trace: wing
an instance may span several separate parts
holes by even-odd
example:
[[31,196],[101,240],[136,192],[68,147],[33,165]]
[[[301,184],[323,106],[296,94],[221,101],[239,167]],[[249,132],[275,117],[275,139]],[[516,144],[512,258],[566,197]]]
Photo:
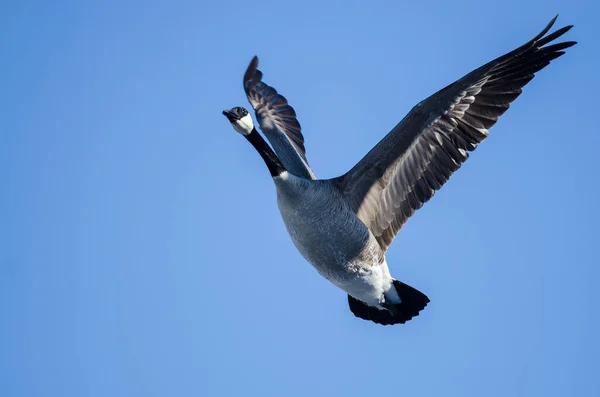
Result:
[[355,166],[346,174],[335,180],[346,196],[357,215],[369,228],[376,237],[381,247],[386,251],[397,233],[410,216],[434,195],[450,177],[468,158],[468,152],[472,151],[488,136],[488,130],[509,107],[510,103],[521,94],[522,88],[533,78],[535,73],[547,66],[552,60],[564,54],[563,50],[577,43],[573,41],[547,45],[568,31],[572,26],[562,28],[546,36],[555,21],[555,16],[542,32],[529,42],[473,71],[415,106],[407,116]]
[[244,77],[244,88],[249,101],[254,109],[257,120],[261,129],[273,147],[278,157],[286,169],[294,175],[309,179],[316,179],[307,162],[305,153],[304,138],[294,110],[288,103],[285,97],[281,95],[273,88],[262,81],[262,72],[257,69],[259,59],[255,56],[249,65]]

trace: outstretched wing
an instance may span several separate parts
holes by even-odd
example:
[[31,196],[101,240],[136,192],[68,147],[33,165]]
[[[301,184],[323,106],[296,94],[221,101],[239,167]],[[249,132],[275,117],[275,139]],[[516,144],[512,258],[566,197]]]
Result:
[[286,169],[292,174],[309,179],[316,179],[308,164],[305,153],[304,138],[294,110],[288,103],[285,97],[281,95],[273,88],[262,81],[262,72],[257,69],[259,59],[255,56],[249,65],[244,77],[244,88],[249,101],[254,109],[259,126],[273,147],[278,157]]
[[535,73],[547,66],[552,60],[564,54],[563,50],[577,43],[572,41],[547,45],[570,30],[572,26],[566,26],[546,36],[555,21],[555,16],[542,32],[522,46],[498,58],[475,70],[415,106],[407,116],[355,166],[347,173],[336,180],[359,217],[369,228],[376,237],[381,247],[386,250],[397,233],[410,216],[434,195],[450,177],[468,158],[468,152],[472,151],[488,136],[488,130],[509,107],[510,103],[521,94],[522,88],[533,78]]

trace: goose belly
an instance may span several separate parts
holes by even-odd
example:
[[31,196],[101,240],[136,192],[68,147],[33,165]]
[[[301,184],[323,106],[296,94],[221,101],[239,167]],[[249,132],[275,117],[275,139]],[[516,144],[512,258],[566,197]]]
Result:
[[383,259],[383,254],[377,251],[378,246],[366,226],[358,219],[354,213],[340,205],[332,205],[331,200],[308,200],[292,205],[284,200],[280,200],[279,205],[284,223],[290,236],[296,247],[306,260],[314,266],[319,273],[327,279],[340,287],[346,285],[359,277],[359,272],[366,267],[379,265]]

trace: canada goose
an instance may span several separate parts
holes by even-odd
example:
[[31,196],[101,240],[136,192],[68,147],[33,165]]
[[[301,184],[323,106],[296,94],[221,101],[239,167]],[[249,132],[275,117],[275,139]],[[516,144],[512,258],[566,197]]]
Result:
[[430,300],[425,294],[391,277],[386,260],[385,254],[393,239],[407,219],[431,197],[468,158],[468,153],[487,137],[489,128],[493,126],[535,74],[577,42],[571,41],[548,45],[573,27],[568,25],[546,36],[558,17],[554,17],[541,33],[522,46],[480,67],[416,105],[363,159],[344,175],[328,180],[316,180],[306,160],[303,136],[295,112],[284,97],[262,81],[262,73],[257,69],[258,59],[253,58],[244,76],[244,88],[261,129],[271,143],[277,155],[257,131],[247,110],[241,107],[223,111],[235,130],[246,138],[263,158],[275,183],[278,205],[287,230],[296,247],[308,262],[324,277],[347,293],[350,309],[355,316],[383,325],[403,323],[418,315]]

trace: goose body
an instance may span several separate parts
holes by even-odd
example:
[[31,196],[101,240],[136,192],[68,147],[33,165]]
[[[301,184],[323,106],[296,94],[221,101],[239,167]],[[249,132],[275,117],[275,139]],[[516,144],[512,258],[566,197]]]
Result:
[[[277,192],[278,205],[285,225],[290,236],[296,247],[306,260],[313,265],[322,276],[352,296],[372,306],[382,308],[381,303],[391,300],[399,301],[395,291],[389,292],[392,281],[385,259],[385,254],[368,228],[357,216],[346,201],[342,193],[329,181],[310,181],[286,172],[274,179]],[[386,300],[385,293],[391,294]]]
[[573,27],[567,26],[547,35],[556,17],[536,37],[520,47],[478,68],[416,105],[364,158],[345,174],[337,178],[322,180],[316,178],[306,159],[303,136],[295,112],[284,97],[263,81],[256,56],[251,62],[244,76],[244,88],[259,125],[272,147],[258,133],[247,110],[237,107],[223,112],[235,130],[246,137],[263,159],[274,181],[280,213],[290,237],[301,254],[322,276],[347,293],[350,309],[357,317],[385,325],[403,323],[417,315],[430,301],[425,294],[393,278],[387,264],[385,254],[395,236],[410,216],[434,195],[485,138],[491,128],[537,72],[545,67],[576,42],[550,43]]

